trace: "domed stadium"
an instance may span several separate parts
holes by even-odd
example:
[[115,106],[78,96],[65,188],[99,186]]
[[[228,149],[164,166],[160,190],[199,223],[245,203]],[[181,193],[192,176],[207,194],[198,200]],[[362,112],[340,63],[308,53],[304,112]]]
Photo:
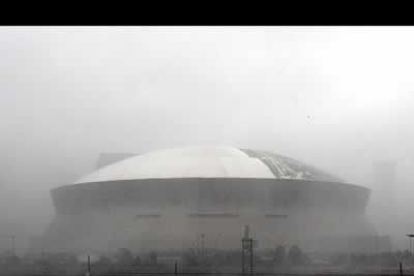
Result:
[[296,160],[266,151],[225,147],[190,147],[155,151],[139,155],[128,156],[123,160],[103,166],[75,183],[51,190],[56,216],[43,237],[42,248],[52,251],[82,251],[86,250],[109,251],[119,248],[128,248],[135,251],[182,249],[194,248],[200,245],[200,237],[205,248],[226,249],[240,249],[244,226],[248,225],[256,247],[260,249],[274,248],[279,245],[297,245],[308,251],[352,251],[365,250],[374,246],[375,231],[366,218],[365,211],[370,192],[367,188],[347,183],[339,178]]

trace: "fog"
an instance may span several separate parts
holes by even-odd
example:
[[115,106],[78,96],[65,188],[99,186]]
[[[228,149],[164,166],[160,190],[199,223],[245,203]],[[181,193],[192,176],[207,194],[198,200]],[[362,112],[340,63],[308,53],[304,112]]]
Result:
[[373,164],[380,161],[396,161],[395,208],[382,213],[378,206],[367,208],[374,221],[385,220],[392,229],[378,230],[392,235],[398,248],[407,249],[405,234],[414,231],[412,192],[414,153],[414,108],[414,29],[406,27],[22,27],[1,27],[0,32],[0,179],[1,199],[0,222],[2,226],[0,246],[7,247],[10,233],[16,236],[17,249],[23,249],[29,236],[41,234],[53,216],[53,208],[49,193],[50,188],[72,183],[93,169],[100,152],[146,152],[157,149],[195,145],[227,145],[242,148],[264,149],[295,158],[323,169],[352,183],[374,189]]

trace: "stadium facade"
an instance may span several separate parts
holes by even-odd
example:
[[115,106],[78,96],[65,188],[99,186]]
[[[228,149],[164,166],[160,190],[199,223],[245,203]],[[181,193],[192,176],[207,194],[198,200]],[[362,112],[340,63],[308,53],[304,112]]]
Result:
[[122,160],[102,167],[73,184],[55,188],[51,192],[56,214],[42,241],[43,250],[56,251],[110,251],[119,248],[128,248],[134,251],[181,249],[200,247],[223,249],[239,249],[245,225],[249,225],[251,234],[260,249],[274,248],[279,245],[298,245],[307,251],[331,252],[349,252],[375,250],[375,230],[367,219],[365,211],[370,192],[367,188],[346,183],[340,179],[296,160],[265,151],[227,147],[190,147],[156,151],[134,156],[127,156]]

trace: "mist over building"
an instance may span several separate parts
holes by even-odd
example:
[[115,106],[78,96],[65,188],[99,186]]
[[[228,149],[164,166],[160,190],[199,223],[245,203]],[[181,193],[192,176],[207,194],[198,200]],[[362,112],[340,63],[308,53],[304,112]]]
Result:
[[378,252],[379,238],[373,226],[367,218],[365,211],[370,192],[367,188],[347,183],[343,180],[297,160],[266,151],[228,147],[188,147],[155,151],[139,155],[131,154],[101,154],[95,171],[72,184],[59,187],[51,190],[56,216],[40,242],[43,250],[83,252],[89,250],[105,252],[118,248],[128,248],[134,251],[167,250],[172,249],[178,250],[196,247],[202,236],[206,247],[221,249],[239,249],[244,227],[248,225],[259,249],[274,248],[279,245],[297,245],[308,251],[325,252]]
[[95,166],[95,169],[99,169],[101,168],[117,162],[133,156],[135,156],[138,154],[130,153],[101,153],[99,156]]
[[391,247],[396,248],[396,239],[398,235],[401,235],[398,228],[399,222],[398,214],[399,206],[397,200],[397,182],[396,178],[397,170],[397,162],[386,160],[373,163],[373,185],[370,203],[371,214],[377,230],[382,237],[388,237],[389,241]]

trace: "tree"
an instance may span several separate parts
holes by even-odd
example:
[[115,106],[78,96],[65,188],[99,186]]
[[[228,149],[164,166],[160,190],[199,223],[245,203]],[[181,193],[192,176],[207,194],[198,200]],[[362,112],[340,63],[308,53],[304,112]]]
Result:
[[134,259],[132,253],[126,248],[119,248],[116,255],[116,259],[118,263],[125,265],[129,265],[133,264]]
[[149,253],[149,265],[155,266],[156,264],[157,266],[157,255],[156,253],[152,251],[152,252]]
[[273,260],[276,265],[280,265],[284,263],[286,258],[286,251],[284,246],[278,246],[275,251],[273,256]]
[[98,262],[97,263],[98,266],[107,266],[111,264],[111,260],[106,256],[101,256]]
[[185,252],[184,251],[183,258],[183,263],[186,265],[191,266],[195,266],[199,265],[199,262],[198,257],[194,250],[195,249],[190,249]]
[[300,265],[304,264],[307,258],[306,257],[302,252],[298,246],[294,245],[290,248],[287,258],[290,265]]
[[142,263],[141,258],[138,256],[136,256],[134,260],[134,265],[140,266]]

